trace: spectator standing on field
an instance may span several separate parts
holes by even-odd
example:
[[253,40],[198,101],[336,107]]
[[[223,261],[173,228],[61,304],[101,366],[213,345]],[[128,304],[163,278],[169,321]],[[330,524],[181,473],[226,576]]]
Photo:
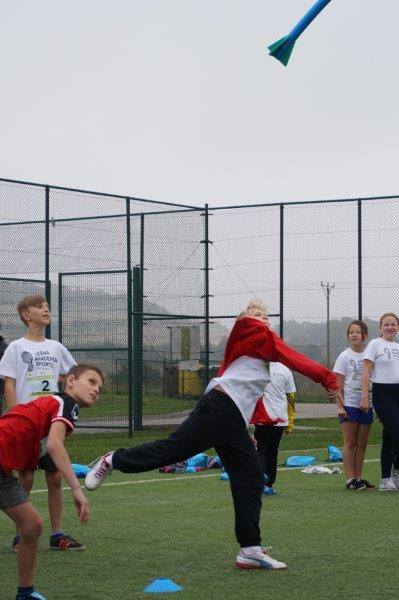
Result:
[[365,356],[365,344],[368,334],[367,325],[358,319],[350,323],[347,330],[347,334],[350,346],[338,356],[333,370],[340,386],[343,402],[339,400],[337,406],[337,411],[344,438],[343,451],[343,460],[346,477],[346,489],[351,490],[361,490],[376,487],[362,477],[362,472],[369,434],[373,419],[373,410],[371,406],[365,411],[361,409],[363,364]]
[[385,430],[385,444],[390,444],[393,466],[391,477],[382,477],[379,488],[380,491],[393,491],[393,485],[397,490],[399,486],[399,345],[396,340],[399,329],[399,317],[394,313],[385,313],[380,317],[379,328],[381,337],[371,340],[366,349],[363,368],[361,409],[365,412],[369,411],[370,403],[368,392],[369,381],[372,380],[372,401],[374,409]]
[[[46,339],[44,334],[45,328],[50,324],[51,318],[49,307],[45,297],[39,294],[32,294],[22,298],[17,307],[18,313],[27,330],[25,336],[9,344],[0,363],[0,377],[5,380],[5,400],[6,408],[10,409],[18,404],[25,404],[44,394],[58,393],[58,377],[68,372],[76,363],[67,349],[58,341]],[[63,532],[63,500],[61,475],[49,456],[39,461],[38,467],[44,470],[48,489],[48,502],[51,526],[50,548],[54,550],[84,550],[85,546]],[[20,470],[18,478],[28,497],[34,480],[34,470]],[[12,542],[13,551],[18,552],[19,537],[18,532]]]
[[295,400],[296,388],[292,372],[284,365],[278,362],[271,362],[269,367],[271,380],[266,386],[264,394],[257,404],[251,422],[254,426],[254,436],[258,454],[265,477],[265,483],[263,491],[264,495],[272,495],[277,493],[273,486],[276,481],[278,449],[284,431],[289,434],[293,429],[295,416]]

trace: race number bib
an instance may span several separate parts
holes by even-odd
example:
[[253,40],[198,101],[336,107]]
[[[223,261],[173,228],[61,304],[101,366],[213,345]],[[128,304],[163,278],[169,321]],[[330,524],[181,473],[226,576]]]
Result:
[[52,373],[45,373],[37,375],[32,376],[32,374],[28,372],[27,380],[28,394],[29,399],[32,400],[39,396],[46,395],[50,394],[58,390],[56,379]]

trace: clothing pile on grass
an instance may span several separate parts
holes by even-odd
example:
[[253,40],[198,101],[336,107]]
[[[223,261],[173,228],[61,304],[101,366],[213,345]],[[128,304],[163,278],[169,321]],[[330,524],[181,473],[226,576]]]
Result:
[[218,456],[209,456],[204,453],[200,453],[186,460],[159,468],[159,472],[166,473],[192,473],[208,469],[219,468],[223,468],[222,462]]
[[[286,467],[299,468],[303,467],[301,470],[302,473],[311,474],[338,474],[342,471],[337,467],[327,467],[324,465],[315,465],[317,458],[313,456],[302,455],[298,456],[292,456],[288,457],[284,464]],[[331,463],[342,462],[343,459],[341,450],[333,445],[328,445],[327,449],[328,453],[328,462]]]

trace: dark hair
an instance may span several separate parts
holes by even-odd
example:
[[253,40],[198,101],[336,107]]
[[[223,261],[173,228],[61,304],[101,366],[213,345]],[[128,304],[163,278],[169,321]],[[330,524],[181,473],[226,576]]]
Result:
[[27,324],[24,318],[23,319],[23,314],[28,308],[33,307],[39,307],[46,303],[47,303],[47,299],[41,294],[31,294],[24,297],[18,302],[17,306],[17,310],[20,317],[24,324]]
[[382,325],[382,321],[387,317],[391,317],[395,319],[399,326],[399,320],[398,316],[394,313],[390,312],[386,313],[384,313],[380,318],[379,324],[380,326]]
[[103,385],[105,381],[105,377],[103,371],[98,367],[93,365],[85,364],[79,364],[71,368],[65,376],[62,382],[62,388],[64,392],[67,385],[67,380],[68,376],[73,375],[75,379],[78,379],[81,375],[90,370],[94,371],[101,377]]
[[347,335],[349,338],[349,333],[351,325],[356,325],[360,327],[363,341],[368,335],[368,328],[366,324],[363,321],[359,320],[353,320],[348,326],[347,331]]

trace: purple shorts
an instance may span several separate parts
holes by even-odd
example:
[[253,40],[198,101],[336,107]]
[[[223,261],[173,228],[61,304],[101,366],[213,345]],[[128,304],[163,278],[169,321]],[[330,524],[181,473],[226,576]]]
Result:
[[346,417],[339,415],[339,421],[341,424],[346,422],[350,422],[365,425],[371,425],[373,421],[373,410],[371,407],[368,412],[364,412],[359,408],[348,406],[344,406],[346,412],[348,416]]

